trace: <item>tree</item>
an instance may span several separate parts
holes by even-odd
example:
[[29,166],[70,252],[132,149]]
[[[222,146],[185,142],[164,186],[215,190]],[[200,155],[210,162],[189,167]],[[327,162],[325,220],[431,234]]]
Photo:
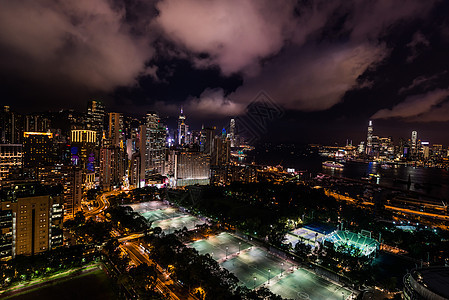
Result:
[[157,227],[153,228],[153,233],[156,235],[160,235],[162,232],[162,228],[160,227]]
[[86,218],[85,217],[84,213],[81,211],[80,211],[76,213],[74,219],[75,223],[78,225],[84,224]]

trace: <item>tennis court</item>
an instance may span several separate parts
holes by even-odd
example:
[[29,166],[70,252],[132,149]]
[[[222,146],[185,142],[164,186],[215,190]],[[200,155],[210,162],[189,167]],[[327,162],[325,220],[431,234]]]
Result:
[[250,244],[228,233],[223,232],[215,236],[209,237],[208,239],[200,240],[194,242],[188,245],[194,248],[201,254],[208,254],[212,256],[215,260],[220,261],[227,258],[226,256],[230,257],[251,247]]
[[300,268],[293,271],[294,272],[289,272],[283,276],[268,288],[274,293],[288,299],[300,299],[323,300],[336,300],[347,299],[351,295],[351,291],[326,280],[307,270]]
[[292,243],[293,248],[296,244],[296,243],[300,242],[308,244],[313,247],[315,246],[315,242],[319,242],[320,243],[323,239],[325,235],[319,232],[303,227],[294,230],[290,232],[286,235],[286,242],[288,243]]
[[[209,254],[225,268],[235,275],[240,280],[241,284],[249,288],[256,288],[263,285],[267,286],[271,291],[285,298],[294,299],[329,300],[347,299],[350,294],[350,291],[324,279],[315,274],[304,269],[299,269],[291,263],[267,252],[262,248],[252,245],[248,242],[231,234],[224,232],[206,239],[193,242],[189,246],[195,248],[201,254]],[[184,227],[191,231],[197,225],[205,223],[193,216],[182,212],[159,201],[152,201],[131,206],[134,210],[153,222],[153,227],[161,227],[165,233],[171,233]],[[322,239],[324,235],[313,230],[303,227],[287,234],[287,238],[297,242],[301,240],[313,243],[316,235],[318,242]]]
[[196,225],[203,224],[205,222],[191,215],[182,212],[178,209],[170,206],[166,204],[161,201],[150,201],[142,203],[129,205],[134,211],[139,213],[148,220],[153,222],[152,227],[161,227],[162,231],[167,234],[173,233],[176,229],[177,230],[181,229],[185,227],[189,230],[194,229]]
[[177,230],[181,229],[185,227],[189,230],[190,230],[194,229],[196,225],[203,224],[204,224],[204,221],[200,220],[195,217],[190,215],[185,214],[178,217],[161,220],[153,222],[152,227],[161,227],[162,231],[167,234],[170,234]]
[[351,292],[331,282],[326,280],[311,272],[296,266],[289,262],[269,253],[262,248],[254,246],[243,240],[228,233],[223,233],[207,239],[192,242],[189,246],[195,248],[201,254],[208,254],[218,261],[222,267],[228,270],[236,276],[242,284],[249,288],[255,288],[265,285],[274,293],[289,299],[334,300],[347,299]]
[[144,212],[152,211],[160,209],[164,209],[168,207],[170,207],[169,206],[161,201],[147,201],[149,202],[144,202],[135,204],[131,204],[125,205],[131,207],[134,211],[139,213]]
[[178,210],[176,208],[168,207],[169,208],[153,210],[152,211],[140,212],[141,215],[145,217],[148,221],[158,221],[173,218],[179,217],[185,214],[182,213]]
[[246,287],[251,288],[257,287],[264,284],[272,283],[282,272],[285,277],[285,273],[289,271],[294,266],[290,263],[270,254],[261,248],[257,247],[252,247],[247,250],[240,253],[240,255],[236,256],[221,263],[222,267],[227,269],[237,277]]

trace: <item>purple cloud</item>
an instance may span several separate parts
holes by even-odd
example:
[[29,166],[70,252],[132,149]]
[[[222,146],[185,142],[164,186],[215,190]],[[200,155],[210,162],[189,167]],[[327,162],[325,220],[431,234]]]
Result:
[[[441,107],[441,104],[446,100],[449,95],[449,89],[437,89],[426,93],[407,97],[404,101],[396,105],[390,109],[383,109],[375,113],[372,117],[374,119],[401,118],[416,121],[434,121],[439,118],[440,119],[443,111],[447,111],[447,103]],[[449,115],[446,115],[445,120],[449,120]],[[436,112],[439,117],[435,116]],[[434,119],[431,117],[435,115]]]
[[89,88],[108,91],[120,85],[133,85],[137,76],[145,70],[144,63],[152,55],[153,51],[149,45],[150,37],[136,36],[130,33],[130,29],[125,20],[125,10],[111,7],[109,0],[52,1],[36,0],[38,1],[2,1],[0,13],[0,47],[3,53],[9,53],[8,59],[2,59],[2,64],[13,72],[20,72],[35,81],[57,79],[68,80]]

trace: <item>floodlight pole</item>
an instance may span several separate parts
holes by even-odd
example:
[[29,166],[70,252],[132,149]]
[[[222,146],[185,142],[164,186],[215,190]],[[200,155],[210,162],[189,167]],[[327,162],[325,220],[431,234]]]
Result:
[[228,246],[226,246],[226,260],[228,257]]
[[272,269],[268,269],[268,286],[270,284],[271,270]]
[[239,249],[238,254],[240,254],[241,242],[239,242]]

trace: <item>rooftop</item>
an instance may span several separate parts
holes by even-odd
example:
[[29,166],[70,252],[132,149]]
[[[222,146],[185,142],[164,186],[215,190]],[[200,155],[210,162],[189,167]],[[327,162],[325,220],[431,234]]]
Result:
[[417,281],[423,285],[429,290],[445,298],[449,298],[449,267],[430,267],[432,268],[427,268],[415,270],[412,275]]
[[37,182],[33,182],[27,181],[29,182],[11,183],[10,185],[2,187],[0,190],[0,197],[1,201],[15,201],[19,198],[33,197],[40,196],[48,195],[52,195],[52,196],[61,194],[62,190],[61,186],[55,186],[43,185]]

